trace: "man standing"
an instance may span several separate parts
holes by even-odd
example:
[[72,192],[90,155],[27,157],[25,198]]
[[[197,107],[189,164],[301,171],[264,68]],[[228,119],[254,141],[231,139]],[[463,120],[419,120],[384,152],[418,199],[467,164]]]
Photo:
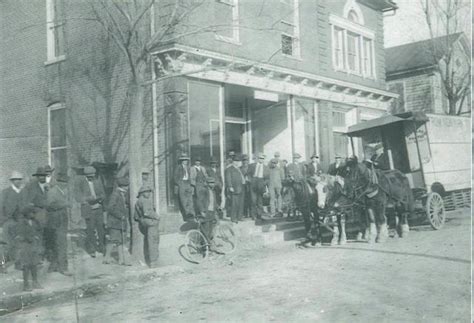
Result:
[[300,162],[301,156],[298,152],[293,155],[293,162],[289,164],[286,168],[286,177],[292,177],[293,180],[298,181],[304,179],[306,176],[306,170],[304,164]]
[[211,177],[207,177],[207,190],[204,195],[205,199],[205,203],[204,205],[205,211],[200,215],[201,227],[203,233],[211,244],[211,249],[213,248],[214,242],[213,244],[214,230],[215,226],[218,222],[218,218],[216,213],[217,207],[216,203],[215,186],[215,180]]
[[117,185],[113,191],[109,199],[109,202],[106,209],[107,211],[107,223],[106,223],[108,234],[108,238],[106,248],[106,252],[104,260],[104,264],[109,264],[112,259],[111,255],[114,247],[117,247],[118,257],[120,265],[129,266],[131,265],[128,251],[125,245],[127,233],[129,217],[129,197],[128,190],[129,182],[127,178],[119,178],[117,181]]
[[10,186],[2,191],[0,199],[0,224],[3,229],[3,236],[6,243],[7,243],[6,260],[10,262],[14,261],[15,247],[14,249],[15,228],[21,216],[21,211],[25,204],[25,193],[23,189],[23,175],[17,171],[13,171],[9,178],[10,182]]
[[44,168],[47,175],[46,176],[46,183],[51,184],[55,180],[53,179],[54,167],[53,169],[50,165],[46,165]]
[[268,187],[269,175],[269,171],[268,167],[264,163],[265,159],[265,155],[261,153],[258,156],[257,162],[249,165],[249,169],[248,173],[250,180],[251,207],[251,214],[257,217],[257,219],[261,219],[264,213],[263,204],[263,194],[267,191]]
[[307,176],[310,177],[318,176],[322,173],[322,169],[319,161],[319,157],[317,154],[313,154],[311,158],[311,163],[308,164],[307,169]]
[[178,159],[179,163],[174,172],[174,192],[178,199],[179,206],[183,221],[188,221],[193,219],[195,214],[194,210],[193,201],[193,188],[191,185],[190,171],[189,164],[189,157],[183,154]]
[[137,200],[135,207],[134,220],[139,223],[139,230],[144,236],[144,255],[146,264],[152,268],[158,265],[160,235],[159,230],[159,224],[160,218],[153,207],[152,194],[152,188],[146,185],[141,187],[138,193]]
[[230,204],[228,210],[229,211],[228,216],[230,216],[232,222],[237,223],[241,219],[243,211],[242,208],[243,188],[245,183],[245,179],[239,167],[240,166],[241,158],[238,156],[234,156],[232,165],[226,169],[225,174],[225,180],[227,195],[229,196]]
[[342,160],[341,156],[337,155],[335,157],[335,162],[330,164],[328,170],[328,174],[333,176],[340,175],[341,170],[340,168],[342,164]]
[[78,185],[78,193],[77,200],[81,205],[81,214],[86,223],[86,250],[92,258],[96,258],[96,251],[105,255],[105,236],[103,216],[103,204],[105,197],[105,192],[102,184],[99,179],[96,178],[96,172],[95,168],[91,166],[84,167],[84,176],[80,181]]
[[68,218],[68,209],[71,208],[71,203],[68,188],[68,176],[62,173],[58,173],[55,179],[55,184],[51,186],[47,196],[48,206],[48,216],[47,227],[52,244],[51,261],[49,267],[48,272],[59,272],[64,275],[68,276],[72,275],[68,272],[67,249],[67,235],[69,219]]
[[281,195],[282,189],[282,182],[284,178],[283,171],[278,165],[278,159],[274,158],[269,164],[269,182],[270,206],[271,216],[282,215],[282,199]]
[[213,158],[210,162],[210,167],[206,170],[208,178],[213,178],[214,180],[214,188],[216,195],[217,210],[219,210],[221,205],[222,200],[221,198],[222,194],[223,182],[221,173],[218,164],[217,160]]
[[242,155],[242,165],[240,169],[245,179],[245,183],[243,189],[243,216],[245,217],[249,217],[250,215],[251,198],[250,191],[250,179],[248,174],[249,166],[249,159],[248,155]]
[[194,189],[194,204],[196,213],[198,214],[202,212],[204,208],[204,195],[207,190],[207,185],[206,181],[207,175],[205,168],[201,165],[201,161],[200,157],[195,157],[195,164],[191,167],[190,172],[190,178],[191,184]]

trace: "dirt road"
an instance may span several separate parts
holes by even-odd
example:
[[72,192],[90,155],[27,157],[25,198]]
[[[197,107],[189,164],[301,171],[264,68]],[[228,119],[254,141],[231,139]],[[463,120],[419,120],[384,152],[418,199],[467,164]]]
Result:
[[[176,321],[193,322],[197,321],[294,322],[450,322],[470,320],[470,210],[450,216],[450,220],[441,231],[433,231],[427,227],[415,227],[405,239],[391,238],[384,244],[371,245],[353,242],[341,247],[326,247],[302,249],[295,248],[292,242],[252,251],[242,251],[232,257],[216,258],[208,263],[186,269],[183,273],[146,282],[127,285],[118,291],[93,298],[81,299],[78,305],[81,322],[101,322]],[[2,318],[9,322],[75,322],[75,303],[64,303],[30,309],[8,315]]]

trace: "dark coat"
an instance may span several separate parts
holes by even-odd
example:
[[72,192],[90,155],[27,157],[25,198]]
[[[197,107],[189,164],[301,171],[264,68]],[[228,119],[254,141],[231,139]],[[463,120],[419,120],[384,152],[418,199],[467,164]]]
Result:
[[26,202],[25,196],[26,197],[25,191],[23,188],[18,194],[12,187],[8,187],[1,192],[0,201],[0,227],[7,219],[17,218],[20,213],[19,212],[24,206]]
[[306,176],[306,168],[304,164],[302,163],[290,163],[286,168],[286,177],[288,177],[290,173],[292,173],[295,180],[300,180],[305,178]]
[[41,225],[35,220],[29,220],[25,218],[21,218],[16,226],[16,234],[15,241],[17,250],[16,255],[16,259],[17,265],[21,268],[24,266],[31,266],[38,265],[41,261],[41,257],[43,250],[42,245],[42,241],[41,237],[42,233]]
[[147,198],[140,196],[137,201],[135,205],[134,220],[138,222],[142,225],[147,227],[159,224],[160,217],[156,212],[153,206],[153,202],[151,198]]
[[[184,167],[181,165],[179,165],[175,168],[173,180],[174,178],[174,184],[178,186],[182,185],[184,181],[183,180],[185,173]],[[188,176],[188,181],[192,180],[191,179],[191,173],[189,165],[187,168]]]
[[[226,169],[225,173],[225,177],[226,189],[227,189],[229,194],[241,194],[243,191],[242,175],[241,170],[233,166],[231,166]],[[232,193],[228,190],[233,187],[234,192]]]
[[313,163],[309,163],[308,165],[307,163],[307,167],[306,171],[307,177],[311,177],[316,175],[320,175],[322,172],[322,168],[320,164],[317,164],[316,168],[315,165]]
[[57,228],[67,226],[68,220],[68,214],[67,209],[71,207],[71,203],[67,187],[66,189],[62,189],[56,184],[49,190],[47,199],[48,203],[48,215],[47,226],[51,228]]
[[342,164],[341,164],[338,166],[336,166],[336,163],[331,163],[329,166],[328,170],[328,174],[333,176],[340,175],[341,175],[342,169]]
[[223,184],[221,173],[219,168],[216,168],[216,170],[214,170],[210,167],[206,169],[207,175],[209,177],[214,178],[215,182],[215,185],[217,189],[221,189]]
[[[253,163],[249,165],[249,166],[247,174],[251,182],[257,178],[254,178],[254,177],[256,169],[258,163]],[[269,167],[267,165],[263,164],[262,163],[263,171],[263,179],[265,182],[265,184],[268,184],[269,179],[270,175]]]
[[49,184],[46,184],[45,188],[46,187],[45,191],[42,190],[38,181],[34,180],[28,184],[25,188],[25,200],[27,204],[31,204],[35,209],[35,218],[39,223],[42,226],[46,225],[47,217],[47,197],[49,188]]
[[76,201],[81,204],[81,215],[86,219],[91,217],[93,212],[98,212],[102,213],[103,209],[103,205],[105,197],[105,191],[101,181],[98,179],[93,179],[92,183],[93,183],[95,194],[95,199],[93,196],[87,180],[86,176],[81,176],[81,177],[76,185]]
[[113,229],[122,230],[126,232],[129,218],[129,208],[128,195],[127,193],[123,195],[116,186],[113,191],[110,197],[106,208],[107,214],[107,227]]

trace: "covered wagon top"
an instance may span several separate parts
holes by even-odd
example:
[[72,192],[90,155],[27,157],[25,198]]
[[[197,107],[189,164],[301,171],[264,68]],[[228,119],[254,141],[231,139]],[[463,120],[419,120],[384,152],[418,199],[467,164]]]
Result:
[[368,132],[381,127],[396,123],[410,121],[414,121],[420,123],[424,123],[429,120],[425,113],[416,111],[417,112],[406,112],[398,114],[390,115],[383,116],[378,118],[366,121],[350,126],[345,134],[351,137],[359,137]]

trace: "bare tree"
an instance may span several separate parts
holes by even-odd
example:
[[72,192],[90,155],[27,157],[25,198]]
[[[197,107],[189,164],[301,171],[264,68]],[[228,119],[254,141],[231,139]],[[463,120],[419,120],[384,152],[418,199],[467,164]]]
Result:
[[[471,66],[471,57],[460,44],[452,39],[455,35],[463,30],[465,24],[470,22],[466,20],[470,11],[470,2],[465,0],[420,0],[424,15],[427,25],[431,41],[427,49],[427,53],[432,57],[436,71],[440,77],[443,93],[447,100],[448,106],[446,113],[450,115],[461,115],[465,103],[470,106]],[[439,36],[447,36],[440,40]]]

